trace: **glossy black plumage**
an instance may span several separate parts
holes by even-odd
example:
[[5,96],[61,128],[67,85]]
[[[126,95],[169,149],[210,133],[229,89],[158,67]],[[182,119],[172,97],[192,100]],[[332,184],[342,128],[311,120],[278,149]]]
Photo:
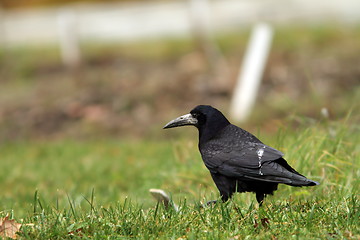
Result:
[[199,131],[199,149],[204,163],[209,170],[223,201],[227,200],[236,192],[255,192],[257,201],[261,203],[267,194],[272,194],[276,190],[279,183],[300,187],[318,185],[318,183],[308,179],[300,174],[289,165],[283,157],[283,153],[264,144],[252,134],[230,123],[221,112],[211,106],[199,105],[192,110],[189,114],[182,116],[168,123],[164,128],[169,128],[187,125],[193,125],[197,127]]

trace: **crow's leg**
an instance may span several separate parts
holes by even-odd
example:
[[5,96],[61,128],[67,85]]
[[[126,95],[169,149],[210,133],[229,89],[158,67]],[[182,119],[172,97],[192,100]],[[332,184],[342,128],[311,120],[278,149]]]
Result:
[[265,198],[265,194],[261,192],[256,192],[256,199],[259,204],[259,206],[262,206],[264,198]]
[[[220,192],[221,196],[221,201],[224,202],[228,201],[229,198],[231,198],[232,194],[228,195],[229,194],[225,194]],[[209,201],[205,204],[208,205],[212,205],[217,203],[219,201],[217,200],[213,200]]]
[[231,198],[233,194],[236,190],[236,180],[217,173],[211,173],[211,175],[220,193],[222,202],[226,202],[229,198]]
[[210,200],[212,201],[208,201],[206,204],[206,206],[214,205],[215,204],[219,201],[217,200]]

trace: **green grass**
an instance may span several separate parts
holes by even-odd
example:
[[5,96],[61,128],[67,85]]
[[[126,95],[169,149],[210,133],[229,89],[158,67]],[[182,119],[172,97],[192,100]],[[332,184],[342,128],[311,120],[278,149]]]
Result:
[[[296,130],[283,129],[274,136],[261,136],[267,144],[274,146],[286,153],[286,158],[291,165],[309,178],[321,182],[320,186],[305,188],[295,188],[281,185],[274,196],[269,196],[261,209],[257,206],[254,195],[250,193],[238,194],[229,202],[205,208],[200,208],[200,203],[217,198],[218,193],[198,153],[196,139],[181,138],[170,141],[152,141],[148,140],[127,142],[123,140],[55,141],[15,142],[3,144],[0,148],[1,156],[0,180],[1,184],[0,217],[8,214],[19,222],[35,224],[24,225],[19,234],[21,239],[81,239],[85,238],[104,239],[288,239],[360,239],[359,221],[360,217],[359,180],[359,126],[349,118],[333,122],[320,122],[304,124]],[[148,188],[161,188],[170,193],[173,199],[180,207],[180,211],[166,210],[161,204],[157,205],[148,192]],[[188,128],[184,134],[192,136],[195,129]]]

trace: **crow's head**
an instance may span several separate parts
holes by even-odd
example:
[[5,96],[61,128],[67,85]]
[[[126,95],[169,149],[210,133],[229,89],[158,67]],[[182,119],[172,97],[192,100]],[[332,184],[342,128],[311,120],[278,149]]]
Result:
[[173,120],[166,124],[163,128],[171,128],[188,125],[193,125],[199,129],[200,139],[205,138],[207,139],[212,137],[214,135],[220,130],[230,124],[230,123],[220,111],[208,105],[199,105],[192,110],[187,114],[181,116]]

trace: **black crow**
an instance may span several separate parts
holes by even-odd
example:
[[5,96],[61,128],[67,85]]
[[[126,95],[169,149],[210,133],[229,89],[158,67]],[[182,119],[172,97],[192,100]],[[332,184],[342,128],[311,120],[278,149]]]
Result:
[[236,192],[252,192],[256,193],[256,198],[260,205],[267,194],[272,194],[276,190],[279,183],[297,187],[318,185],[319,183],[308,179],[299,173],[290,166],[283,157],[283,153],[262,143],[260,140],[250,133],[230,123],[220,111],[208,105],[200,105],[193,109],[190,113],[179,117],[171,121],[163,127],[164,129],[188,125],[192,125],[198,128],[199,134],[199,142],[198,146],[204,163],[209,170],[224,202],[228,200]]

